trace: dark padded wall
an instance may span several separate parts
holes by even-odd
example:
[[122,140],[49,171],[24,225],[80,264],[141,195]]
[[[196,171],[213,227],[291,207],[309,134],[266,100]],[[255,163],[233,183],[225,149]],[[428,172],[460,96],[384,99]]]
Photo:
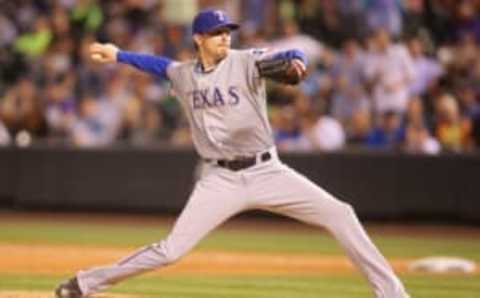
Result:
[[[198,164],[198,155],[190,151],[119,148],[84,150],[61,148],[5,148],[0,150],[0,206],[28,209],[157,212],[177,212],[183,207],[194,184],[194,173]],[[362,219],[414,219],[457,220],[480,223],[480,204],[477,177],[480,172],[480,156],[470,155],[421,156],[389,153],[344,153],[312,154],[281,154],[282,160],[341,199],[352,204]]]

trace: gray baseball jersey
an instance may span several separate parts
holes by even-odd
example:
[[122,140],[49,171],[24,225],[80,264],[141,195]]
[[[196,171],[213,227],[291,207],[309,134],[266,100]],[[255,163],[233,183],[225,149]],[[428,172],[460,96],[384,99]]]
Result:
[[[199,154],[206,159],[232,159],[236,156],[256,156],[255,162],[237,170],[222,166],[220,161],[205,164],[202,174],[172,230],[166,238],[142,248],[114,264],[89,269],[77,273],[78,284],[83,294],[88,295],[102,290],[123,279],[176,262],[217,226],[236,214],[249,209],[261,209],[292,217],[310,224],[323,227],[330,231],[343,247],[352,261],[367,278],[377,298],[408,298],[403,286],[388,263],[368,237],[350,206],[334,197],[323,189],[281,162],[276,153],[267,117],[265,84],[258,74],[254,62],[263,55],[258,51],[244,51],[230,50],[229,54],[210,72],[202,72],[197,62],[180,63],[133,54],[120,59],[153,73],[168,76],[186,112],[191,125],[193,138]],[[259,158],[267,152],[268,158]]]
[[214,159],[232,159],[236,156],[249,156],[268,150],[274,144],[267,114],[266,92],[264,79],[260,78],[254,62],[263,56],[262,50],[230,50],[228,55],[217,65],[214,71],[203,72],[197,61],[191,61],[183,63],[171,63],[167,70],[168,76],[189,120],[194,143],[198,152],[203,158]]

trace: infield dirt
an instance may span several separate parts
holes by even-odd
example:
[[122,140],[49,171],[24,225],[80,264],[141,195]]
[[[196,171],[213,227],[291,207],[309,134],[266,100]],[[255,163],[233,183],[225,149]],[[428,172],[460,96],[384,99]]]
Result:
[[[209,273],[236,274],[240,273],[249,274],[290,274],[294,273],[303,274],[310,274],[326,272],[349,272],[355,270],[347,258],[342,256],[332,256],[312,254],[270,254],[237,252],[207,251],[198,251],[190,254],[176,264],[157,271],[158,274],[167,273]],[[65,273],[74,272],[80,269],[114,262],[130,253],[133,249],[101,247],[56,246],[39,244],[32,245],[16,244],[0,244],[0,262],[2,266],[1,271],[7,273],[18,273],[22,272],[37,273]],[[390,261],[397,271],[406,271],[408,259],[395,259]]]

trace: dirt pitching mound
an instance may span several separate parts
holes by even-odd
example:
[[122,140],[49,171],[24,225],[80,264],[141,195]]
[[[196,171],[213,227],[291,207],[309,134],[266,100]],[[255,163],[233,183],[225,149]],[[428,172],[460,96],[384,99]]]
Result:
[[[184,273],[259,274],[280,274],[334,272],[353,272],[354,268],[348,259],[344,256],[334,256],[310,254],[269,254],[249,252],[198,251],[188,255],[177,264],[165,268],[158,272]],[[81,269],[103,264],[111,263],[131,253],[133,249],[124,248],[61,246],[48,245],[0,244],[0,262],[2,266],[1,271],[7,273],[19,273],[23,272],[38,273],[70,273]],[[391,262],[397,271],[404,272],[410,259],[392,259]]]

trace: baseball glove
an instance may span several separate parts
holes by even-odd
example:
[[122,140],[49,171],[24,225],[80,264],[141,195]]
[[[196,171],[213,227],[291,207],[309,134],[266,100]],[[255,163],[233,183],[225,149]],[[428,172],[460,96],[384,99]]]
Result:
[[256,66],[259,72],[260,76],[282,83],[293,85],[298,84],[303,78],[304,74],[304,70],[299,68],[298,63],[295,59],[264,59],[256,62]]

